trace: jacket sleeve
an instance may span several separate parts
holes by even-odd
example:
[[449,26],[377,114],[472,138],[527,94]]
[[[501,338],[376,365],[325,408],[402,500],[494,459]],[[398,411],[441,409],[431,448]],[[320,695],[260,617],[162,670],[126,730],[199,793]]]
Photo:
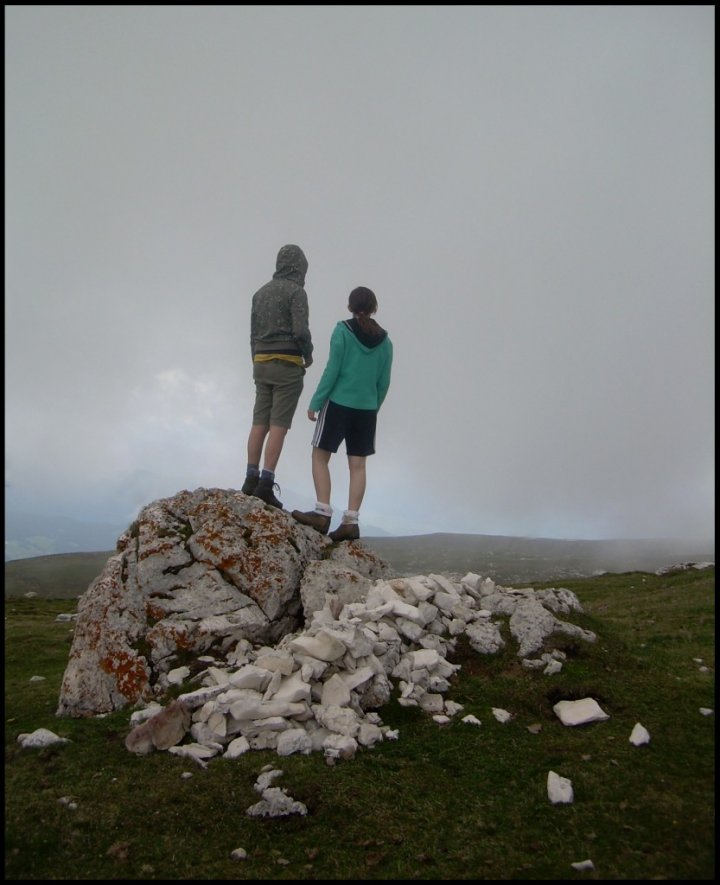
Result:
[[307,294],[304,289],[300,289],[292,296],[291,308],[292,334],[300,349],[306,366],[310,366],[313,361],[312,355],[313,349],[311,334],[309,327],[309,310]]
[[250,341],[251,359],[254,360],[255,352],[255,342],[257,334],[256,300],[257,299],[253,296],[251,309],[250,326]]
[[387,342],[387,356],[377,382],[378,411],[383,403],[387,394],[390,385],[393,354],[393,348],[392,343],[388,337]]
[[344,339],[340,328],[341,324],[337,324],[331,336],[328,361],[309,405],[309,410],[319,412],[329,398],[339,374],[344,354]]

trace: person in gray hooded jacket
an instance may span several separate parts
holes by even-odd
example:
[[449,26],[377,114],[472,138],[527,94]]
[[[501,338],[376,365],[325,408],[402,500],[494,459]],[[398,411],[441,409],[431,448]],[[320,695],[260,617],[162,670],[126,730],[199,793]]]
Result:
[[248,437],[246,478],[242,488],[242,493],[254,495],[272,506],[282,509],[282,504],[274,495],[276,467],[302,391],[305,371],[312,363],[313,344],[309,327],[309,311],[307,294],[304,288],[308,262],[300,246],[289,244],[279,249],[274,276],[255,293],[252,299],[250,342],[254,382],[256,391],[252,426]]

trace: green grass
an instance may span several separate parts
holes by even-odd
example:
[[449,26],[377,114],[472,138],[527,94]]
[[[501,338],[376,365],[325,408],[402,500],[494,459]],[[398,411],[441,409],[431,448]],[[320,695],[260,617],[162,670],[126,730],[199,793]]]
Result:
[[[69,654],[72,624],[55,621],[57,614],[74,610],[74,601],[38,598],[5,600],[6,726],[5,841],[6,879],[420,879],[714,879],[714,716],[701,716],[699,707],[714,707],[714,568],[658,575],[635,572],[561,582],[577,593],[585,612],[567,618],[598,634],[594,645],[556,637],[569,658],[561,673],[551,677],[521,668],[511,648],[495,656],[482,657],[460,642],[455,659],[463,665],[447,696],[466,706],[450,725],[440,726],[418,710],[390,703],[379,711],[384,723],[399,728],[400,738],[359,751],[355,759],[329,767],[321,755],[280,757],[273,752],[251,752],[236,760],[212,759],[205,770],[165,752],[138,758],[125,749],[129,711],[87,721],[55,717],[60,683]],[[252,787],[265,764],[285,772],[275,783],[308,807],[308,815],[276,819],[249,819],[245,811],[260,798]],[[611,718],[575,729],[563,726],[551,709],[558,699],[594,696]],[[571,779],[576,797],[571,805],[552,806],[547,797],[546,780],[549,769]],[[45,727],[73,742],[40,750],[21,749],[17,735]],[[638,720],[652,735],[649,745],[634,748],[627,738]],[[499,706],[515,714],[507,725],[495,721],[490,708]],[[592,858],[595,872],[575,873],[570,863]],[[229,853],[238,846],[246,848],[248,859],[234,862]],[[469,712],[483,722],[479,728],[459,722]],[[78,804],[74,811],[57,801],[66,795]],[[710,671],[703,674],[693,658],[701,658]]]
[[64,599],[74,599],[86,591],[90,583],[101,574],[109,557],[113,555],[113,551],[99,552],[59,554],[32,557],[5,562],[5,599],[19,597],[31,592],[45,598]]

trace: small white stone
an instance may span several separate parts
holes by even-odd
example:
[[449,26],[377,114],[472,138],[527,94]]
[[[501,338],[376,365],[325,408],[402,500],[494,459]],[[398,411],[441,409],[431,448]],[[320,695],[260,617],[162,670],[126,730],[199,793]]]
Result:
[[234,860],[243,860],[247,858],[247,851],[243,848],[237,848],[231,852],[231,858]]
[[501,708],[492,708],[492,712],[497,721],[501,723],[506,723],[513,717],[508,711]]
[[553,804],[566,803],[573,803],[574,795],[572,784],[570,780],[557,774],[557,773],[551,770],[548,774],[547,779],[547,789],[548,797]]
[[572,726],[609,719],[609,715],[604,712],[593,698],[586,698],[576,701],[560,701],[553,706],[553,710],[564,725]]
[[283,789],[276,787],[269,787],[263,791],[262,798],[259,802],[247,809],[246,814],[250,816],[267,817],[277,817],[295,814],[307,815],[307,808],[303,803],[293,800]]
[[635,725],[630,736],[629,740],[633,745],[638,746],[649,743],[650,739],[650,736],[647,730],[638,722]]
[[714,710],[711,708],[701,707],[700,709],[699,707],[699,712],[704,716],[708,716],[713,714]]
[[180,685],[190,674],[190,670],[188,666],[184,666],[168,671],[167,678],[168,682],[173,685]]
[[240,736],[232,741],[228,746],[223,757],[231,759],[237,758],[250,750],[249,742],[245,736]]
[[464,716],[461,721],[465,723],[474,725],[479,726],[481,725],[481,721],[471,714]]
[[572,863],[571,865],[573,869],[580,872],[591,871],[595,869],[592,860],[588,859],[586,860]]
[[37,675],[35,675],[30,678],[29,682],[34,682],[45,681],[46,677],[41,676]]
[[182,772],[181,775],[181,779],[187,780],[188,779],[192,778],[192,773],[188,772]]
[[437,714],[432,716],[433,720],[439,724],[446,724],[451,721],[449,717],[441,714]]
[[42,728],[38,728],[33,733],[20,734],[17,739],[20,744],[25,748],[40,748],[60,743],[70,743],[69,739],[60,737],[48,729]]
[[463,705],[456,702],[450,701],[446,701],[444,706],[446,715],[451,716],[451,717],[462,711],[464,709]]

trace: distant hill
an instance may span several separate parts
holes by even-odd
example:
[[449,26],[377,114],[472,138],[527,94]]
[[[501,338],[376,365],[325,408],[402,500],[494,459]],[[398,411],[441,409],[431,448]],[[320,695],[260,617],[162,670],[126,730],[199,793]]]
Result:
[[676,540],[568,540],[503,536],[436,533],[427,535],[366,539],[369,545],[401,574],[420,574],[437,573],[461,575],[472,572],[510,586],[516,583],[588,576],[603,572],[654,571],[667,566],[685,562],[714,562],[714,541],[700,542]]
[[73,599],[85,592],[90,584],[103,570],[108,558],[113,551],[104,552],[68,553],[19,559],[5,563],[5,598],[21,597],[31,592],[42,598]]
[[[118,538],[128,528],[131,519],[124,525],[83,521],[63,516],[49,516],[10,510],[5,511],[5,562],[26,558],[58,554],[103,551],[114,549]],[[366,525],[363,532],[369,537],[390,537],[389,533],[379,527]],[[311,509],[315,504],[308,504],[306,509]]]
[[[470,571],[508,586],[522,586],[532,582],[559,580],[587,576],[603,572],[655,571],[669,566],[687,562],[714,563],[714,543],[651,540],[629,541],[583,541],[522,538],[480,535],[432,534],[400,537],[366,537],[363,542],[390,563],[397,573],[403,575],[436,573],[461,576]],[[5,598],[20,597],[31,591],[44,598],[77,598],[101,572],[115,545],[104,551],[41,556],[5,562]]]
[[78,553],[99,551],[114,549],[118,538],[127,527],[129,523],[122,526],[102,523],[86,522],[63,516],[47,516],[11,510],[5,510],[5,562],[24,558],[67,553]]

